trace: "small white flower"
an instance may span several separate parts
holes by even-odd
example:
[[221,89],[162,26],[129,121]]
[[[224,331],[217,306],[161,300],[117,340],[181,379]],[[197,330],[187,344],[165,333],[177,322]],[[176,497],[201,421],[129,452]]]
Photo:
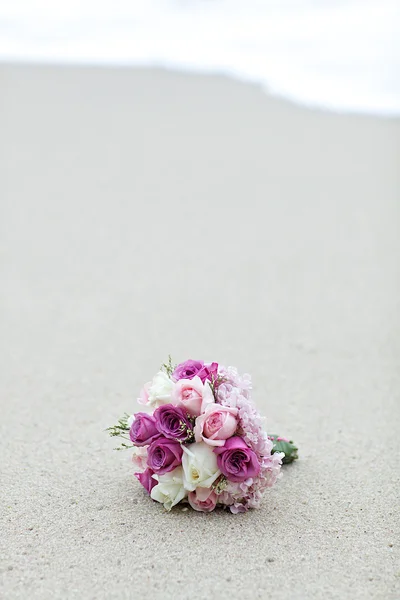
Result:
[[129,416],[127,420],[127,424],[129,428],[129,430],[131,426],[134,420],[135,420],[135,416],[134,415],[130,415],[132,416]]
[[167,404],[171,402],[171,397],[172,391],[174,387],[174,382],[163,371],[159,371],[155,376],[152,381],[148,391],[149,394],[148,399],[148,404],[154,408],[156,408],[164,404]]
[[217,464],[217,458],[211,447],[203,442],[182,446],[184,452],[182,458],[182,465],[184,473],[184,486],[186,490],[193,491],[198,487],[209,488],[221,473]]
[[184,498],[188,495],[183,485],[183,471],[182,467],[177,467],[177,468],[163,475],[153,475],[153,478],[157,480],[158,484],[151,490],[151,498],[163,504],[165,509],[169,511]]

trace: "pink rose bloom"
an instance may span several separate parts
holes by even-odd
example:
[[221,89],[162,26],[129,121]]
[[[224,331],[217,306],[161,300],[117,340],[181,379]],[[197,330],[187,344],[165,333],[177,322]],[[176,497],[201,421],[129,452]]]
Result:
[[218,363],[204,364],[204,361],[188,360],[176,367],[171,377],[176,381],[183,379],[192,379],[197,375],[204,384],[208,380],[216,380],[218,375]]
[[206,380],[212,381],[216,381],[218,377],[218,363],[214,362],[213,363],[204,365],[204,367],[197,374],[205,384]]
[[219,469],[228,480],[232,482],[245,482],[250,478],[254,479],[259,474],[261,467],[256,454],[251,450],[241,436],[235,436],[228,439],[223,447],[218,447],[213,450],[217,455],[217,461]]
[[215,492],[210,488],[205,488],[197,487],[194,491],[189,493],[188,498],[189,503],[192,508],[197,511],[204,512],[211,512],[215,508],[217,501],[217,496]]
[[193,431],[193,425],[186,410],[179,406],[175,406],[171,404],[165,404],[156,409],[154,413],[154,417],[158,431],[166,438],[184,443],[188,438],[192,437]]
[[136,473],[141,473],[145,471],[148,466],[147,461],[147,447],[134,447],[134,452],[132,456],[132,460],[134,467]]
[[157,486],[157,481],[152,477],[154,473],[151,469],[147,468],[143,473],[135,473],[135,476],[150,495],[151,491],[156,484]]
[[233,436],[237,428],[238,422],[238,409],[224,406],[213,403],[206,406],[204,414],[202,414],[196,419],[196,423],[194,431],[196,442],[204,442],[212,446],[224,446],[227,439]]
[[141,390],[140,393],[138,400],[137,398],[138,403],[144,405],[148,404],[149,398],[149,391],[150,387],[152,384],[152,382],[147,382]]
[[196,376],[191,379],[181,379],[176,383],[172,392],[172,402],[178,406],[185,408],[188,413],[193,416],[199,416],[205,409],[206,405],[214,402],[212,391],[208,383],[203,384],[199,377]]
[[131,425],[129,433],[132,443],[136,446],[147,446],[153,441],[161,435],[157,427],[155,418],[147,413],[139,412],[134,415],[134,419]]
[[183,455],[182,445],[176,441],[162,437],[160,437],[153,442],[148,448],[148,456],[147,460],[149,468],[156,474],[161,475],[173,470],[182,464],[182,453]]

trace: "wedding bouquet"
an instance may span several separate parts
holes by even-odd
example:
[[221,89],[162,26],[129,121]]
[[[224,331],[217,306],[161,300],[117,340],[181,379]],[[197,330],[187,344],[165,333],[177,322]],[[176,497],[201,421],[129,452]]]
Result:
[[240,376],[235,368],[201,361],[188,360],[174,367],[170,358],[152,380],[143,387],[137,402],[143,406],[141,411],[120,420],[117,425],[108,429],[110,435],[124,437],[130,440],[133,446],[123,443],[122,448],[133,447],[133,459],[135,475],[152,499],[163,504],[167,511],[180,502],[186,502],[196,511],[210,512],[219,506],[229,509],[233,513],[244,512],[251,508],[258,508],[264,490],[274,484],[279,476],[282,462],[290,462],[297,457],[297,449],[290,440],[273,435],[268,436],[263,427],[263,422],[251,398],[251,379],[249,375]]

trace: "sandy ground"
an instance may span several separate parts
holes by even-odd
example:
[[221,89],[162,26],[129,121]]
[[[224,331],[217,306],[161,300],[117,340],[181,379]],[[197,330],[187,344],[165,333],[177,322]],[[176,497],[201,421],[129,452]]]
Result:
[[[0,68],[0,210],[1,520],[1,593],[6,599],[190,599],[398,599],[400,595],[399,479],[400,353],[399,269],[400,233],[399,121],[323,114],[266,97],[259,89],[225,79],[147,71],[11,67]],[[221,511],[208,515],[176,510],[169,514],[148,499],[133,477],[128,455],[111,451],[115,444],[103,432],[123,411],[133,411],[138,390],[170,353],[177,362],[188,357],[214,359],[252,373],[258,406],[269,418],[269,430],[292,436],[300,447],[301,458],[266,496],[261,510],[235,516]]]

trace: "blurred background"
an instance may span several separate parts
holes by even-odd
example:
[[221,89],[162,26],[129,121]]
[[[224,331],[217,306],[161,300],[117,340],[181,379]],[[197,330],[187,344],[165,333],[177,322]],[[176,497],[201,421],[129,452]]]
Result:
[[158,66],[208,73],[224,73],[246,81],[256,82],[275,94],[286,96],[300,102],[339,110],[388,114],[398,114],[400,110],[400,84],[398,74],[400,70],[400,9],[397,0],[249,0],[245,2],[238,0],[99,0],[53,0],[17,0],[0,6],[0,60],[57,63]]
[[[398,518],[400,399],[400,118],[399,1],[257,1],[215,0],[77,1],[14,0],[0,4],[0,394],[1,514],[5,517],[0,540],[0,596],[7,598],[130,599],[134,593],[145,600],[189,597],[252,600],[269,596],[284,599],[399,599],[399,522]],[[267,495],[262,509],[233,520],[221,511],[212,522],[177,511],[167,517],[144,497],[128,459],[111,451],[114,445],[104,432],[121,414],[134,412],[136,395],[170,353],[175,363],[192,357],[234,366],[253,375],[254,397],[270,431],[293,438],[300,449],[300,459]],[[199,564],[207,575],[198,586]]]

